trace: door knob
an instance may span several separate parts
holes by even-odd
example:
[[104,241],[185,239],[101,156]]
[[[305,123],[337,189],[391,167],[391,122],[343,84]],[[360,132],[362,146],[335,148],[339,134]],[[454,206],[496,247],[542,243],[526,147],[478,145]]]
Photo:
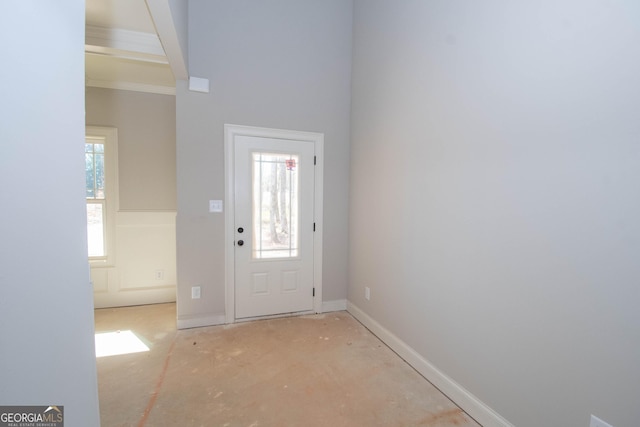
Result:
[[240,227],[237,229],[238,233],[243,233],[244,229],[241,227]]
[[244,245],[244,241],[242,240],[240,240],[237,242],[238,246],[242,246]]

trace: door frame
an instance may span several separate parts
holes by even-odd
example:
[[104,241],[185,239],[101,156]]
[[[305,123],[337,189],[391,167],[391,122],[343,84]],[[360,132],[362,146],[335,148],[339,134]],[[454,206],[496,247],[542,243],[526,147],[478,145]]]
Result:
[[310,142],[314,144],[315,155],[314,184],[314,215],[315,231],[313,235],[313,285],[315,292],[313,299],[313,312],[322,313],[322,261],[323,239],[323,174],[324,134],[320,133],[277,129],[229,124],[224,124],[225,154],[225,305],[225,320],[227,324],[236,323],[235,310],[235,248],[234,244],[235,232],[234,226],[235,210],[235,151],[234,142],[236,136],[247,136]]

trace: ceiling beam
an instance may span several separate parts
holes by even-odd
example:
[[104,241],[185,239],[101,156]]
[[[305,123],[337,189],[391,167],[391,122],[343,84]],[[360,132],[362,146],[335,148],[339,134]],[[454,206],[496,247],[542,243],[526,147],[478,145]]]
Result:
[[106,48],[99,46],[85,45],[85,53],[88,55],[109,56],[121,59],[143,62],[168,65],[168,59],[164,56],[160,56],[128,51]]
[[166,95],[175,95],[176,93],[175,87],[134,82],[102,80],[86,78],[85,85],[89,87],[123,90]]
[[134,52],[161,57],[166,56],[159,38],[156,34],[113,28],[108,28],[88,25],[86,26],[85,43],[87,46],[100,47],[105,50]]
[[188,80],[186,43],[187,27],[187,1],[173,1],[173,11],[170,4],[170,0],[145,0],[163,48],[174,76],[178,80]]

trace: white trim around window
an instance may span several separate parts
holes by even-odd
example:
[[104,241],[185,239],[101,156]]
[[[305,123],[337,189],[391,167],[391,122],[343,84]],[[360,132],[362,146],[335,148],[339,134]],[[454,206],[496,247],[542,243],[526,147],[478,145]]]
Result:
[[[103,141],[104,145],[105,157],[104,173],[105,175],[105,198],[103,205],[105,209],[104,220],[105,225],[104,236],[104,242],[105,256],[101,257],[90,257],[89,262],[91,267],[110,267],[115,265],[115,231],[116,213],[119,209],[118,160],[118,137],[116,128],[96,126],[86,126],[85,135],[85,141],[96,140]],[[87,199],[90,204],[91,199]]]

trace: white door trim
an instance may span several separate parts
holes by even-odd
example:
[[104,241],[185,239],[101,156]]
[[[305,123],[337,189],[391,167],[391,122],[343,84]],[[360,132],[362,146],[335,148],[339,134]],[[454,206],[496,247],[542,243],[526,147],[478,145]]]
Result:
[[226,323],[232,323],[236,322],[235,313],[235,261],[234,238],[235,234],[234,225],[235,212],[234,163],[234,140],[237,135],[312,142],[315,148],[316,164],[314,186],[314,220],[316,228],[314,235],[314,271],[313,276],[315,292],[314,301],[314,310],[317,314],[322,312],[322,270],[323,228],[323,160],[324,135],[320,133],[276,129],[227,124],[224,127],[225,149],[225,255],[225,313]]

